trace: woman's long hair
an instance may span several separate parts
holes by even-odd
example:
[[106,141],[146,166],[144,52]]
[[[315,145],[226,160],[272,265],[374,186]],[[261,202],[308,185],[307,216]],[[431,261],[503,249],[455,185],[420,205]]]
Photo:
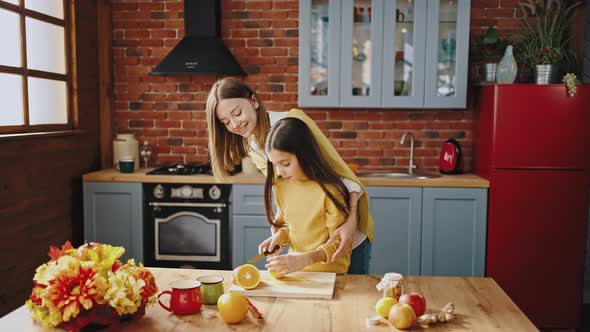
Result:
[[251,99],[253,95],[257,101],[259,106],[256,110],[257,114],[257,122],[253,134],[256,138],[259,146],[264,146],[264,140],[270,127],[270,123],[269,118],[261,98],[244,82],[235,78],[229,77],[216,81],[210,91],[206,103],[206,111],[209,143],[208,141],[208,147],[213,173],[216,177],[221,178],[227,177],[229,172],[239,165],[250,149],[248,139],[236,134],[232,134],[218,119],[216,115],[216,108],[219,101],[224,99],[239,98]]
[[[321,187],[328,197],[336,206],[341,211],[346,215],[349,213],[349,193],[341,178],[329,165],[322,155],[319,147],[310,129],[302,120],[295,118],[285,118],[280,120],[271,128],[266,140],[265,151],[276,150],[293,154],[297,157],[299,163],[304,173],[309,179],[317,182]],[[281,225],[274,222],[274,217],[272,209],[272,188],[275,178],[274,167],[269,160],[267,171],[268,171],[265,184],[264,196],[266,216],[269,223],[274,226],[280,227]]]

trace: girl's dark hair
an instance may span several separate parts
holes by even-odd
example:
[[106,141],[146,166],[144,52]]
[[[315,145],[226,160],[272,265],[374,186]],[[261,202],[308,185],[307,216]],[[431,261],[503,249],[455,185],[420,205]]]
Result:
[[[270,130],[266,140],[265,147],[265,151],[276,150],[293,154],[297,157],[299,163],[304,173],[309,179],[317,182],[321,187],[328,197],[336,206],[341,211],[347,215],[349,211],[349,193],[341,178],[330,166],[321,154],[320,149],[310,129],[302,120],[288,117],[278,121]],[[267,175],[265,185],[264,195],[266,216],[269,224],[279,227],[282,225],[273,222],[274,217],[272,209],[272,188],[275,178],[274,168],[272,163],[268,160]]]

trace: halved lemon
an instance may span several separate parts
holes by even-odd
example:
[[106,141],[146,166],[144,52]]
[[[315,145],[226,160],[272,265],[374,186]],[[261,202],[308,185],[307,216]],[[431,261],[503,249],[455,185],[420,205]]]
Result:
[[254,265],[250,264],[245,264],[236,268],[233,272],[232,280],[234,284],[238,285],[244,289],[251,289],[255,288],[259,285],[260,281],[260,274],[258,269]]

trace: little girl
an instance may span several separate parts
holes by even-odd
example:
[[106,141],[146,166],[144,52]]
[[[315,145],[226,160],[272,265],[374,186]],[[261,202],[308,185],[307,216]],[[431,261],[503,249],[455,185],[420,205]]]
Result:
[[[264,195],[267,220],[275,230],[272,236],[260,244],[259,252],[271,251],[271,257],[267,258],[266,268],[278,277],[299,270],[318,272],[335,272],[340,274],[349,271],[351,248],[332,262],[332,256],[341,243],[339,238],[330,243],[326,243],[332,233],[344,222],[349,211],[349,193],[340,176],[334,172],[322,155],[319,147],[310,129],[303,121],[296,118],[284,118],[276,123],[271,129],[266,139],[265,150],[268,157],[268,164]],[[290,245],[289,254],[277,256],[280,250],[271,250],[277,246],[283,247]],[[272,211],[272,196],[273,192],[277,210],[275,215]]]

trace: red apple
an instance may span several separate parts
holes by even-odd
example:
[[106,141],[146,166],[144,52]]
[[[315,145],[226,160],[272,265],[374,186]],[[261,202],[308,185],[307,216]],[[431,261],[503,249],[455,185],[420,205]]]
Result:
[[388,318],[395,328],[401,330],[410,328],[413,324],[416,318],[414,311],[410,305],[403,303],[398,303],[393,306],[390,310]]
[[417,317],[418,317],[422,316],[425,312],[426,308],[426,301],[424,297],[419,293],[415,293],[405,294],[400,297],[399,302],[400,303],[405,303],[411,306],[415,313]]

